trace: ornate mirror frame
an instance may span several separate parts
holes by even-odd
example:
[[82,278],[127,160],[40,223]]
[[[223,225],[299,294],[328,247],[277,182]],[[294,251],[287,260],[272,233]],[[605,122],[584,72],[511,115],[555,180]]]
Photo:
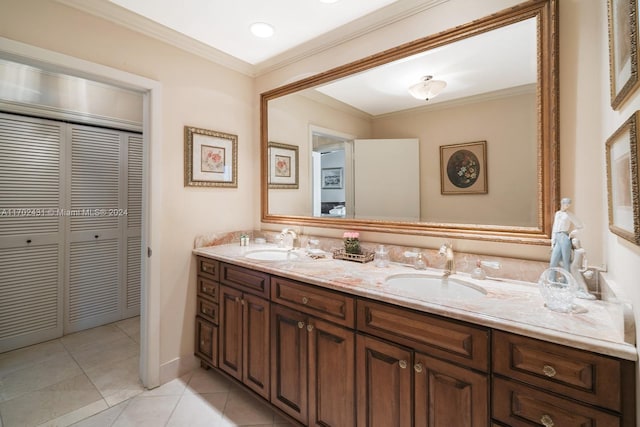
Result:
[[[460,26],[404,44],[368,57],[266,92],[261,94],[260,118],[261,134],[261,222],[318,227],[363,230],[381,232],[422,235],[516,243],[548,245],[553,221],[553,216],[559,205],[559,139],[558,82],[559,77],[558,62],[558,9],[557,0],[532,0]],[[537,227],[529,227],[468,224],[366,220],[269,214],[268,182],[268,104],[270,100],[333,81],[387,63],[534,17],[537,23],[538,71],[537,94],[538,138]]]

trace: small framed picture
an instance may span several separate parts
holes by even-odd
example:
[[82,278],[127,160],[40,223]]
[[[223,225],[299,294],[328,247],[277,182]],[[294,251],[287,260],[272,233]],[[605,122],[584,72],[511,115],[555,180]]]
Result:
[[609,225],[609,229],[615,234],[640,246],[640,211],[638,197],[639,186],[638,155],[638,140],[637,125],[639,120],[640,112],[636,112],[606,141],[607,190]]
[[298,146],[274,142],[269,142],[268,146],[269,158],[269,164],[268,187],[271,189],[299,189],[298,174]]
[[321,171],[321,189],[342,189],[344,185],[343,182],[343,168],[322,168]]
[[609,57],[611,105],[615,111],[633,93],[638,84],[638,55],[637,46],[638,42],[637,19],[637,0],[608,0],[607,4],[608,8]]
[[237,188],[237,136],[215,131],[185,126],[185,186],[196,186],[229,187]]
[[441,193],[442,195],[457,194],[484,194],[488,193],[487,178],[486,153],[486,141],[475,142],[440,146]]

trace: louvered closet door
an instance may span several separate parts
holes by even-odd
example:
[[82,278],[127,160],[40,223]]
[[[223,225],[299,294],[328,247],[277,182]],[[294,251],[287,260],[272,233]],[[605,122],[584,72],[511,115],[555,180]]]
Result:
[[71,213],[68,217],[69,240],[68,245],[65,309],[65,334],[115,321],[121,318],[120,306],[122,282],[122,270],[119,265],[124,257],[121,246],[121,232],[119,211],[122,207],[120,185],[122,173],[120,166],[121,150],[121,132],[75,125],[69,127],[70,153],[70,203]]
[[62,292],[64,242],[63,219],[58,210],[64,206],[63,186],[62,182],[64,125],[51,121],[27,118],[0,113],[0,352],[6,351],[61,336],[63,331],[62,308]]
[[143,146],[142,136],[126,134],[127,158],[127,173],[126,234],[126,262],[125,292],[123,292],[123,317],[127,318],[140,314],[141,272],[142,252],[141,238],[142,214],[142,180]]

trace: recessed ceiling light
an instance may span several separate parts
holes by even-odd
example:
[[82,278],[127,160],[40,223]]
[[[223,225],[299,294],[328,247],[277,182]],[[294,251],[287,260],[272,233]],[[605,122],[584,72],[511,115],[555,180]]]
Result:
[[250,28],[251,31],[256,37],[265,38],[271,37],[274,33],[274,28],[270,25],[266,23],[262,22],[256,22],[251,25]]
[[321,3],[330,4],[335,3],[339,0],[320,0]]

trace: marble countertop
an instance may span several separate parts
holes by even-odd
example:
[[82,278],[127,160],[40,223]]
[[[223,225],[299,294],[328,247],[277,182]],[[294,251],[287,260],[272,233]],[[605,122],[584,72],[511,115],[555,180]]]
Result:
[[386,278],[396,274],[426,274],[441,275],[442,271],[437,269],[417,270],[409,266],[393,262],[384,268],[376,267],[373,262],[363,264],[356,262],[332,259],[331,254],[327,253],[325,258],[315,259],[308,256],[304,250],[296,250],[299,256],[296,260],[278,261],[264,261],[247,258],[246,254],[251,251],[275,248],[274,244],[241,246],[237,243],[193,249],[194,254],[203,256],[323,287],[394,304],[405,307],[556,343],[634,361],[638,358],[635,346],[625,342],[625,307],[621,304],[606,301],[575,299],[576,309],[570,313],[555,312],[546,308],[537,286],[533,283],[491,279],[479,280],[472,279],[469,275],[460,273],[451,275],[450,280],[460,280],[482,289],[487,294],[469,297],[451,294],[422,296],[411,290],[401,290],[386,284]]

